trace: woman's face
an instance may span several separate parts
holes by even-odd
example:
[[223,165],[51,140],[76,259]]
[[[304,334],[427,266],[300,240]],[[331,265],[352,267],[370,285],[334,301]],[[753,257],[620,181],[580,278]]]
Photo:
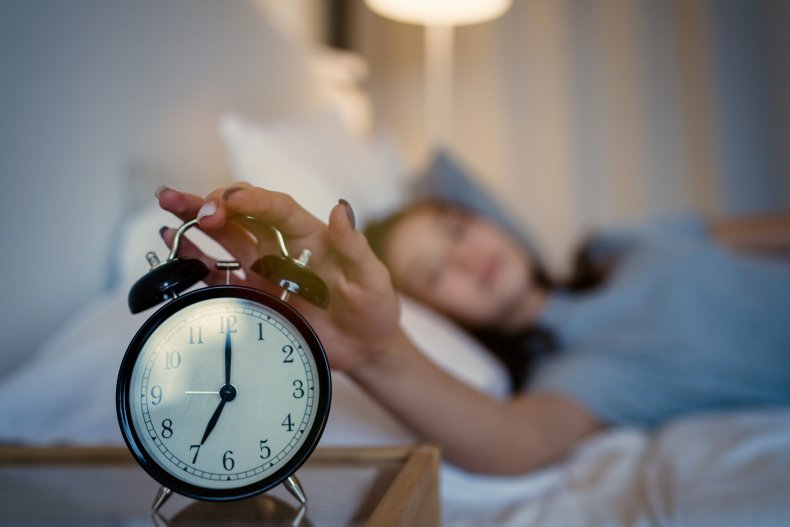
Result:
[[479,328],[501,327],[534,291],[530,258],[522,246],[494,224],[484,219],[453,208],[437,206],[425,206],[416,209],[397,222],[388,240],[386,248],[387,262],[396,286],[406,293],[428,304],[465,324]]

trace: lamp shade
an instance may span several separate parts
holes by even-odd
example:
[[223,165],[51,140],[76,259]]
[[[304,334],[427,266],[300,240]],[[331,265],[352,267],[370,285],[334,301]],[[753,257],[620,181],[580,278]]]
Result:
[[491,20],[498,17],[508,10],[511,4],[511,0],[364,0],[370,9],[382,16],[402,22],[435,26],[447,26],[479,23]]

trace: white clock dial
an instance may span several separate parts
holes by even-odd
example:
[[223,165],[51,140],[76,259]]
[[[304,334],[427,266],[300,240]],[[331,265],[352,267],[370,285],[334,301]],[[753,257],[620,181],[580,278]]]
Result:
[[304,444],[319,415],[320,379],[315,359],[304,337],[288,319],[268,306],[245,298],[220,297],[199,301],[177,311],[156,327],[142,346],[133,367],[128,390],[130,420],[142,447],[158,466],[179,480],[202,488],[231,489],[253,484],[269,477],[288,463]]

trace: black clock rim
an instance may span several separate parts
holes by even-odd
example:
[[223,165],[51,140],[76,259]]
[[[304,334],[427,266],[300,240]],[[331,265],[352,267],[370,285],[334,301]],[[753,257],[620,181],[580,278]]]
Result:
[[[322,345],[311,326],[292,306],[272,295],[262,291],[242,286],[226,285],[205,288],[192,291],[180,296],[164,305],[148,318],[134,336],[122,360],[116,386],[116,411],[123,438],[134,458],[149,475],[163,486],[185,496],[206,501],[229,501],[247,498],[264,492],[280,484],[299,469],[314,451],[325,429],[331,403],[331,376],[328,361]],[[303,444],[287,462],[270,476],[252,484],[230,489],[217,489],[201,487],[178,479],[159,465],[143,446],[135,428],[131,423],[131,409],[129,395],[132,371],[143,345],[155,330],[168,318],[183,308],[201,301],[222,297],[230,297],[251,300],[264,305],[280,313],[302,334],[315,361],[319,383],[319,399],[316,411],[316,418]]]

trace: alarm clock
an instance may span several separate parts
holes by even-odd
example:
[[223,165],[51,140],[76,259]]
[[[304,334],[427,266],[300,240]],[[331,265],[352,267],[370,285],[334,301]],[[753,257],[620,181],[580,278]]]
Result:
[[198,500],[227,501],[251,497],[282,483],[304,505],[307,499],[295,473],[315,449],[326,424],[331,400],[330,369],[321,342],[307,321],[286,301],[293,293],[325,309],[330,299],[325,284],[306,267],[311,253],[306,249],[298,259],[290,257],[280,231],[271,226],[282,254],[261,257],[249,268],[283,288],[280,297],[249,287],[230,285],[230,271],[241,267],[237,262],[217,262],[217,267],[226,271],[226,284],[185,291],[207,276],[209,268],[199,260],[178,257],[182,235],[198,221],[193,219],[177,229],[169,257],[161,263],[153,252],[146,255],[152,269],[132,286],[128,300],[133,314],[167,302],[145,321],[130,343],[121,364],[116,388],[116,408],[123,437],[136,462],[161,485],[152,508],[157,511],[173,491]]

